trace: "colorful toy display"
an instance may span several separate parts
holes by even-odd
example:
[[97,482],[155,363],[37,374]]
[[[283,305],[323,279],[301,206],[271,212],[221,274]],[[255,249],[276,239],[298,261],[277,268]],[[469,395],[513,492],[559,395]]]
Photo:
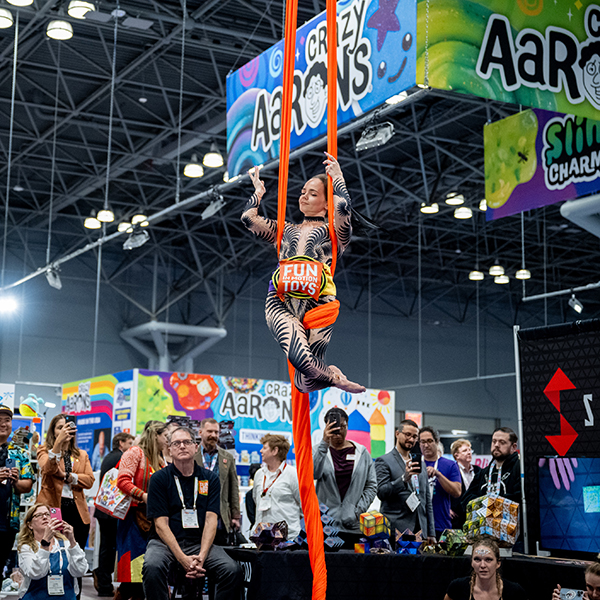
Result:
[[466,522],[463,527],[467,540],[472,541],[476,536],[488,535],[496,539],[501,546],[506,547],[514,545],[519,534],[519,504],[502,497],[482,496],[469,502],[467,506]]
[[396,550],[398,554],[415,555],[419,553],[423,545],[422,533],[420,531],[415,534],[409,529],[404,530],[401,534],[397,529],[395,533]]
[[444,530],[440,538],[440,544],[445,548],[445,553],[451,556],[462,556],[465,552],[468,546],[468,542],[465,533],[461,530],[448,529],[450,530]]
[[288,525],[284,520],[276,523],[258,523],[250,536],[250,540],[255,543],[258,550],[264,549],[273,549],[280,544],[287,541],[288,529]]
[[375,511],[360,514],[360,528],[364,536],[371,540],[389,538],[390,534],[390,525],[389,521],[382,513]]

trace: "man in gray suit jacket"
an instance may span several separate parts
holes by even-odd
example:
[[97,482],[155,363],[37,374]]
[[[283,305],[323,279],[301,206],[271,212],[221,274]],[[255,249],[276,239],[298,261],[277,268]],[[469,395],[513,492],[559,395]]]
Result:
[[221,512],[214,543],[222,545],[226,543],[227,533],[234,527],[240,530],[240,510],[239,487],[234,457],[227,451],[217,446],[220,430],[219,424],[215,419],[209,418],[201,421],[201,444],[195,456],[195,460],[199,465],[212,471],[219,476],[220,484],[220,506]]
[[417,424],[411,420],[403,420],[396,432],[396,446],[392,451],[376,459],[375,466],[378,483],[378,496],[381,501],[381,511],[390,521],[392,527],[402,532],[407,529],[417,533],[420,529],[430,544],[435,542],[435,527],[432,504],[432,499],[426,470],[421,457],[417,462],[411,461],[411,451],[417,442],[419,430]]

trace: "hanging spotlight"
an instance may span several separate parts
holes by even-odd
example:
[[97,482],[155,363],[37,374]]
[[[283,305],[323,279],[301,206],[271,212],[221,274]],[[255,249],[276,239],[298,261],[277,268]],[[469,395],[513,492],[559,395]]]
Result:
[[224,207],[226,203],[222,195],[218,193],[214,193],[214,198],[211,203],[207,206],[201,214],[202,221],[212,216],[218,212]]
[[356,144],[356,150],[357,152],[381,146],[387,143],[394,134],[394,125],[390,122],[386,122],[375,125],[368,126],[362,133],[360,138]]
[[33,0],[7,0],[8,3],[14,6],[23,7],[31,5],[33,2]]
[[96,10],[94,4],[80,0],[71,0],[68,6],[67,12],[69,16],[73,18],[80,19],[84,19],[87,13]]
[[480,211],[485,212],[487,211],[487,201],[484,197],[479,203],[479,209]]
[[59,270],[60,270],[57,266],[53,265],[46,270],[45,275],[49,285],[54,288],[58,290],[62,289],[62,283],[59,274]]
[[465,200],[464,195],[460,194],[456,192],[451,192],[447,194],[445,202],[449,205],[454,206],[459,206],[464,204]]
[[203,160],[203,165],[210,168],[219,168],[223,166],[224,162],[223,157],[219,151],[217,147],[216,143],[213,142],[208,153],[204,155]]
[[54,20],[49,22],[46,32],[47,36],[53,39],[58,40],[67,40],[73,37],[73,30],[71,25],[69,22],[61,20]]
[[454,217],[457,219],[462,219],[460,220],[468,219],[472,218],[472,209],[468,207],[462,206],[460,206],[454,210]]
[[85,219],[84,223],[84,227],[88,229],[100,229],[101,227],[101,222],[94,216],[90,216]]
[[131,224],[134,225],[141,223],[147,220],[147,216],[144,214],[140,213],[133,216],[131,220]]
[[115,217],[113,211],[108,208],[107,208],[100,210],[97,215],[98,222],[99,221],[103,223],[110,223],[114,221]]
[[9,28],[13,25],[13,18],[12,13],[8,10],[0,7],[0,29],[4,29]]
[[478,270],[474,270],[469,273],[469,279],[473,281],[480,281],[484,279],[484,273]]
[[202,166],[198,162],[197,154],[193,154],[191,161],[185,165],[183,173],[185,177],[192,178],[201,178],[204,174],[204,170]]
[[505,271],[503,267],[500,265],[496,263],[489,269],[489,274],[492,276],[500,276],[504,275]]
[[123,249],[127,250],[131,250],[140,247],[146,243],[149,239],[149,235],[147,231],[141,230],[140,225],[135,225],[131,228],[132,230],[130,235],[127,239],[123,244]]
[[439,205],[436,203],[428,204],[424,202],[421,203],[420,211],[425,214],[434,214],[439,212]]
[[509,283],[509,277],[506,275],[499,275],[494,277],[494,282],[498,284],[505,284]]
[[122,222],[118,224],[118,231],[121,232],[126,231],[131,227],[131,223],[127,222]]
[[8,314],[16,311],[18,304],[15,298],[9,295],[0,295],[0,313],[4,314]]
[[583,311],[583,305],[577,298],[576,300],[575,294],[572,294],[571,298],[569,299],[568,304],[573,310],[579,314]]
[[531,272],[527,269],[524,268],[519,270],[515,272],[515,278],[521,280],[527,280],[531,278]]

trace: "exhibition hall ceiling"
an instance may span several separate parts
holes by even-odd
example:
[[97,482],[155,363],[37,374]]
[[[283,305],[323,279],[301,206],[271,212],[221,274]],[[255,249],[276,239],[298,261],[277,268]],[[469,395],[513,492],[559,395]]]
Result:
[[[102,283],[121,297],[129,326],[155,317],[164,321],[167,306],[172,320],[194,324],[220,325],[234,300],[272,270],[276,255],[243,228],[239,217],[252,188],[248,178],[224,186],[224,168],[206,168],[203,178],[189,179],[180,175],[194,153],[201,159],[213,143],[226,154],[226,76],[281,39],[284,3],[279,0],[188,0],[184,25],[182,2],[168,1],[99,2],[93,19],[77,20],[66,16],[64,2],[36,0],[31,6],[19,9],[19,33],[9,194],[6,284],[46,264],[47,248],[52,262],[97,239],[103,232],[84,229],[84,219],[102,208],[106,194],[108,141],[113,137],[107,199],[118,220],[106,226],[107,234],[116,231],[117,223],[139,213],[150,215],[202,192],[213,191],[149,224],[150,241],[137,249],[123,250],[126,234],[102,245]],[[487,223],[479,205],[484,195],[483,125],[519,111],[521,107],[433,90],[420,93],[417,100],[396,105],[383,118],[392,122],[396,133],[386,145],[358,153],[354,147],[363,129],[340,133],[339,156],[354,206],[381,227],[376,231],[357,231],[338,269],[337,279],[343,304],[353,309],[366,309],[370,292],[372,306],[382,314],[415,319],[419,308],[437,307],[454,323],[472,319],[475,304],[505,325],[543,326],[544,302],[522,303],[523,283],[513,278],[523,259],[533,278],[526,283],[527,295],[574,287],[598,280],[599,240],[561,218],[557,205]],[[0,196],[6,206],[14,27],[0,30],[0,150],[2,154]],[[324,145],[300,153],[290,162],[289,218],[299,218],[293,202],[305,180],[322,169]],[[61,278],[82,278],[94,285],[97,248],[61,266]],[[450,191],[462,193],[475,216],[458,221],[443,200]],[[60,17],[72,23],[74,37],[65,41],[50,40],[45,33],[49,21]],[[277,167],[262,170],[268,193],[262,201],[268,215],[275,217]],[[321,0],[300,0],[298,23],[303,23],[326,8]],[[497,260],[506,269],[511,282],[498,286],[486,272]],[[586,293],[582,317],[598,316],[600,306],[593,291]],[[203,219],[202,212],[221,194],[226,204],[218,213]],[[565,296],[548,304],[570,320],[573,316]],[[441,212],[426,216],[419,211],[422,202],[439,202]],[[468,273],[477,266],[487,274],[482,282],[469,281]],[[188,310],[201,294],[211,298],[200,311]],[[112,129],[109,117],[113,84],[114,92]],[[113,51],[116,58],[114,83],[111,76]],[[153,275],[158,292],[152,300]],[[115,17],[117,42],[114,52]]]

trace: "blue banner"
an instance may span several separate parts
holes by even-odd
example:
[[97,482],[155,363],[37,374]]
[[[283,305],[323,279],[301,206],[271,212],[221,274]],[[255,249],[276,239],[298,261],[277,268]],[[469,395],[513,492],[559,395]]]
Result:
[[[389,98],[415,85],[416,75],[416,4],[414,0],[345,0],[338,2],[338,124],[343,124],[379,106]],[[277,157],[279,153],[284,45],[282,40],[227,77],[228,172],[231,177]],[[297,30],[292,118],[291,149],[326,134],[327,77],[326,16],[324,11]]]

